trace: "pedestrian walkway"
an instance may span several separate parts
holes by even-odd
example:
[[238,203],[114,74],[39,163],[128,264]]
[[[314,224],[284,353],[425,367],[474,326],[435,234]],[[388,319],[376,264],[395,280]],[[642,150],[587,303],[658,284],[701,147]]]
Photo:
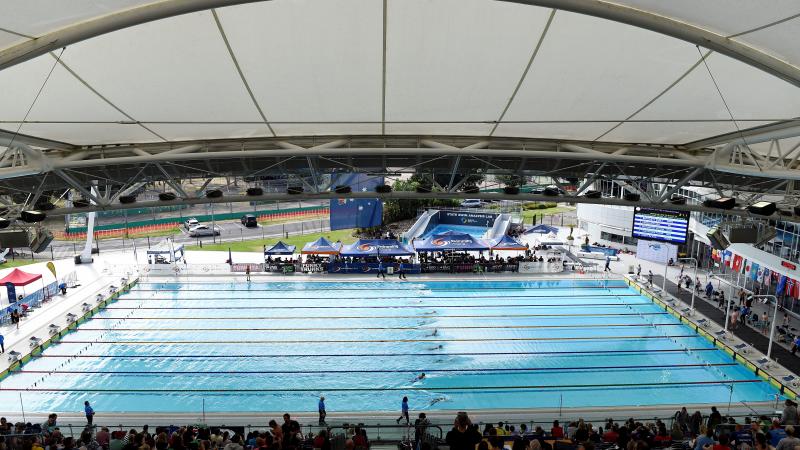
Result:
[[[769,330],[766,335],[749,326],[739,323],[737,328],[732,330],[729,327],[729,332],[766,355],[769,341]],[[776,330],[772,351],[772,358],[795,374],[800,373],[800,358],[791,354],[788,346],[778,343],[778,334]],[[717,303],[709,301],[702,295],[697,295],[695,299],[695,309],[699,312],[715,322],[720,328],[724,327],[726,311],[717,307]],[[667,280],[667,292],[688,305],[691,303],[692,292],[678,287],[672,280]],[[754,303],[753,308],[760,316],[769,305],[758,304]],[[663,275],[654,275],[654,285],[661,286],[663,282]],[[779,325],[783,315],[779,315],[778,321]],[[772,311],[768,311],[771,320]]]

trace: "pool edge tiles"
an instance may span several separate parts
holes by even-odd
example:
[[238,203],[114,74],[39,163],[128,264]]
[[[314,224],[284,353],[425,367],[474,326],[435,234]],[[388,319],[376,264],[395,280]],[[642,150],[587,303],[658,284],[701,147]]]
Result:
[[[408,282],[409,290],[421,290],[415,295],[385,296],[400,285],[369,280],[354,283],[328,281],[302,284],[305,290],[323,290],[328,299],[286,301],[278,290],[256,301],[246,295],[259,290],[230,289],[231,283],[206,283],[219,288],[213,294],[233,302],[257,303],[266,309],[278,305],[294,314],[302,308],[309,308],[306,318],[289,330],[302,344],[286,344],[271,340],[267,346],[229,339],[232,332],[203,323],[203,342],[170,343],[172,329],[152,330],[129,326],[142,336],[131,335],[123,346],[114,330],[97,329],[110,343],[99,341],[93,332],[79,329],[60,350],[66,356],[44,355],[24,378],[6,385],[24,392],[27,398],[50,395],[56,407],[70,410],[87,398],[100,410],[137,413],[162,411],[178,414],[197,409],[201,399],[213,401],[208,411],[217,413],[314,409],[313,397],[325,394],[332,410],[342,410],[342,405],[362,403],[361,415],[394,409],[395,397],[407,393],[417,403],[411,408],[437,411],[468,410],[521,410],[555,408],[559,393],[565,394],[566,407],[624,408],[645,405],[656,407],[678,403],[665,397],[670,391],[689,391],[697,395],[679,394],[680,403],[688,403],[705,393],[711,395],[710,403],[720,403],[727,391],[718,386],[742,382],[750,383],[742,365],[719,369],[730,381],[718,381],[699,355],[673,358],[676,364],[659,370],[657,348],[681,350],[672,335],[691,333],[659,333],[658,324],[647,322],[643,314],[658,307],[650,301],[632,304],[616,290],[634,291],[624,281],[535,279]],[[410,313],[394,317],[381,327],[400,337],[366,345],[376,332],[362,325],[354,331],[354,340],[332,340],[338,344],[312,345],[314,338],[322,342],[335,332],[307,328],[307,319],[340,320],[314,309],[327,300],[341,308],[384,308],[437,313],[440,317],[424,320]],[[575,332],[587,322],[568,312],[583,309],[582,303],[617,304],[617,310],[634,312],[641,317],[641,328],[584,330],[585,338]],[[205,288],[201,285],[143,282],[127,295],[143,292],[169,317]],[[541,332],[539,318],[519,319],[520,326],[475,332],[487,319],[481,313],[506,305],[512,306],[500,312],[513,317],[524,309],[570,320],[569,330]],[[275,352],[279,362],[261,363],[231,359],[222,364],[203,361],[194,365],[179,359],[183,352],[198,354],[198,358],[212,350],[224,353],[236,350],[258,356],[263,352]],[[595,377],[583,373],[602,363],[594,349],[606,346],[610,349],[641,349],[629,366],[603,367]],[[520,367],[509,367],[502,357],[463,356],[455,351],[516,352]],[[311,347],[335,354],[366,353],[364,357],[340,361],[307,352]],[[747,402],[765,400],[761,380],[757,388],[738,390]],[[547,351],[576,350],[579,355],[523,356],[526,349]],[[508,289],[536,295],[519,305],[507,303]],[[465,302],[480,302],[480,310],[459,318]],[[39,380],[32,391],[33,373],[47,373],[58,366],[50,379]],[[643,396],[638,403],[618,394],[630,389]],[[148,308],[139,310],[132,301],[127,315],[150,315]],[[469,297],[474,289],[492,293],[491,299]],[[594,290],[578,304],[570,305],[571,296]],[[215,314],[229,314],[237,322],[248,318],[222,308]],[[415,355],[402,361],[391,355],[399,349]],[[694,332],[684,340],[690,349],[695,340],[707,342]],[[91,348],[79,357],[68,354],[85,344]],[[398,364],[392,374],[381,373],[382,364]],[[302,286],[294,282],[269,283],[285,289]],[[339,363],[348,375],[329,376]],[[407,380],[424,369],[429,375],[423,380]],[[159,399],[175,399],[176,406],[154,404]],[[434,343],[439,345],[428,358],[420,354]],[[383,363],[372,351],[385,351],[388,355]],[[354,320],[367,323],[373,319],[365,313]],[[548,334],[559,334],[564,343],[554,342]],[[442,302],[443,297],[460,302],[456,306]],[[125,355],[132,355],[136,362],[123,364]],[[630,342],[629,336],[647,338],[638,343]],[[299,356],[287,356],[284,349],[293,349]],[[576,338],[595,342],[584,347]],[[256,332],[260,335],[280,331],[268,329]],[[455,289],[446,297],[438,290]],[[314,375],[315,368],[326,373],[321,376]],[[673,380],[681,389],[668,387]],[[169,355],[175,350],[178,360]]]
[[[695,332],[704,337],[716,347],[728,354],[736,361],[775,388],[780,391],[780,394],[794,400],[800,398],[800,394],[796,389],[781,382],[778,377],[771,374],[768,370],[758,367],[757,363],[742,355],[742,353],[732,348],[724,341],[713,336],[701,327],[695,322],[641,286],[629,277],[623,278],[630,287],[636,290],[644,297],[650,300],[661,307],[676,318],[683,324],[691,328],[694,327]],[[787,373],[793,373],[787,369],[783,368]],[[793,374],[796,378],[798,374]]]
[[[65,324],[66,326],[57,333],[48,335],[48,338],[35,347],[30,348],[30,351],[8,366],[7,368],[0,372],[0,383],[17,371],[22,370],[23,367],[33,359],[41,354],[50,347],[57,344],[66,336],[70,333],[76,331],[80,325],[86,322],[109,305],[117,300],[122,295],[127,293],[139,282],[139,278],[136,277],[123,286],[113,292],[93,307],[85,312],[73,322]],[[39,331],[46,332],[45,327]]]

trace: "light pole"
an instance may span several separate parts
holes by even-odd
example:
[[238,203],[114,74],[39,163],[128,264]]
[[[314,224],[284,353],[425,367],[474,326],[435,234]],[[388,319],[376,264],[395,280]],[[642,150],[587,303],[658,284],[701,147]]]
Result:
[[698,263],[697,259],[693,257],[684,257],[677,260],[692,261],[694,262],[694,278],[692,281],[692,293],[690,309],[690,314],[694,314],[694,307],[696,292],[697,289],[694,285],[697,279],[697,275]]
[[770,331],[768,347],[766,357],[770,360],[773,342],[775,326],[776,325],[778,308],[778,298],[774,295],[755,295],[752,299],[761,298],[768,298],[773,300],[775,305],[774,308]]
[[662,295],[665,299],[666,297],[666,293],[667,293],[666,289],[667,277],[667,272],[669,265],[668,263],[665,263],[665,269],[662,286]]

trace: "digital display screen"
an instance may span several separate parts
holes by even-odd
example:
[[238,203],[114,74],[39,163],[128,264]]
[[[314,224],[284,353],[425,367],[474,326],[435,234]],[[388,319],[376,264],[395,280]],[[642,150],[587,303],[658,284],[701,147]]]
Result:
[[634,213],[632,231],[632,236],[641,239],[657,241],[678,244],[685,244],[687,240],[689,217],[689,212],[669,210],[665,209],[656,209],[636,207]]

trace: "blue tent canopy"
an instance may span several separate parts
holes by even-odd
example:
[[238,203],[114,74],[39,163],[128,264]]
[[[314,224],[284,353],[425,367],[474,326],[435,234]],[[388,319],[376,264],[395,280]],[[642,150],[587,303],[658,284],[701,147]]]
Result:
[[396,240],[384,239],[360,239],[354,243],[343,247],[340,253],[343,256],[359,257],[364,256],[409,256],[415,253],[411,247]]
[[287,245],[281,241],[280,241],[270,247],[265,249],[264,254],[267,255],[290,255],[294,253],[297,247],[293,245]]
[[415,245],[415,249],[419,252],[428,252],[449,250],[478,251],[489,250],[489,245],[484,241],[469,234],[452,231],[439,234],[435,234],[427,238],[420,243]]
[[340,242],[332,243],[323,237],[321,237],[315,241],[307,243],[304,246],[301,253],[306,254],[326,254],[328,255],[339,254],[342,245]]
[[496,241],[491,245],[491,250],[509,250],[524,251],[528,249],[528,247],[509,235],[504,235]]
[[525,231],[524,234],[538,233],[541,234],[558,234],[558,228],[551,226],[543,224],[539,224]]

